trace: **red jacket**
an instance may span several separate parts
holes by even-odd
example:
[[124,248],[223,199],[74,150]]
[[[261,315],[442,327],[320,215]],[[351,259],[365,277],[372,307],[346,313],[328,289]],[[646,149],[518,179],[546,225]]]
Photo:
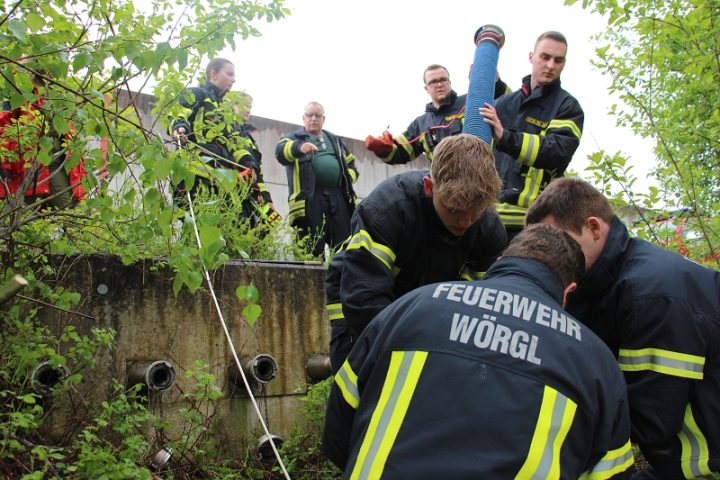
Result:
[[[38,111],[46,101],[41,98],[29,106],[23,106],[9,111],[0,111],[0,159],[2,163],[0,167],[0,175],[6,182],[11,195],[16,193],[24,181],[25,174],[32,166],[34,159],[30,157],[34,150],[33,146],[27,145],[21,148],[20,131],[23,126],[37,124],[37,136],[39,137],[41,117],[38,115]],[[47,166],[41,165],[37,170],[35,181],[25,192],[25,196],[46,196],[51,194],[49,179],[50,172]],[[69,183],[72,187],[72,192],[74,200],[81,200],[85,198],[85,193],[81,181],[86,175],[82,159],[77,165],[69,170],[68,175]],[[7,194],[4,182],[0,182],[0,198],[5,198]],[[72,134],[67,134],[65,139],[70,139]]]

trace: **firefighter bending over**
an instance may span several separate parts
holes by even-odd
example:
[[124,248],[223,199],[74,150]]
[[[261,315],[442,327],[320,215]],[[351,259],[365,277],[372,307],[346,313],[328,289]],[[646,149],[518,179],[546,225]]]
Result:
[[408,294],[383,310],[366,328],[335,378],[327,410],[323,447],[328,457],[344,471],[344,478],[595,478],[612,479],[629,478],[633,469],[628,406],[622,375],[609,349],[589,330],[561,308],[583,271],[584,261],[580,246],[565,232],[549,225],[535,225],[521,232],[480,282],[455,281],[424,286]]

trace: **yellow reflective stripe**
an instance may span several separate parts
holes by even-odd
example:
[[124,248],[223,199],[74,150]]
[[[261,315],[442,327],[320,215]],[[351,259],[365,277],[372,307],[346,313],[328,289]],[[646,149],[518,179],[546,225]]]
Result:
[[[404,134],[400,134],[395,140],[394,147],[396,143],[400,145],[406,152],[409,155],[410,159],[414,159],[414,152],[411,144],[410,143],[408,138]],[[393,152],[394,154],[394,149]],[[392,157],[387,157],[390,158]]]
[[701,380],[704,378],[703,372],[705,361],[705,357],[681,353],[663,349],[655,348],[635,349],[620,349],[618,359],[619,367],[624,371],[634,371],[649,370],[673,376]]
[[344,315],[342,309],[342,305],[343,304],[339,303],[326,304],[326,310],[330,321],[344,319]]
[[396,256],[392,250],[386,246],[373,240],[369,233],[365,230],[361,230],[350,238],[347,250],[364,248],[384,264],[389,270],[394,271],[394,264]]
[[429,353],[421,351],[397,351],[392,353],[387,375],[377,405],[374,410],[360,448],[357,459],[351,474],[351,479],[381,479],[385,464],[406,414],[426,360]]
[[473,269],[466,263],[461,269],[460,274],[461,278],[471,281],[474,280],[478,280],[484,277],[485,273],[484,271],[477,271]]
[[[424,152],[430,161],[432,161],[433,151],[428,142],[428,132],[424,132],[426,133],[423,133],[420,139],[422,146]],[[411,155],[411,158],[415,158],[414,151]]]
[[532,166],[538,157],[541,141],[540,135],[535,134],[523,133],[522,143],[520,153],[517,160],[522,164]]
[[582,474],[578,480],[605,480],[610,478],[633,467],[634,463],[634,456],[630,440],[628,439],[627,443],[618,449],[610,450],[605,454],[591,470]]
[[288,161],[293,161],[297,162],[298,158],[294,156],[292,152],[293,140],[285,138],[285,142],[283,148],[283,154]]
[[526,461],[515,478],[519,480],[554,479],[559,479],[560,473],[560,453],[562,445],[568,433],[573,421],[577,406],[574,402],[549,386],[544,387],[542,404]]
[[354,410],[358,408],[360,397],[357,385],[357,376],[350,365],[348,361],[345,361],[335,377],[335,382],[338,386],[344,399]]
[[262,192],[268,192],[268,190],[265,183],[263,182],[258,182],[256,185],[259,191]]
[[709,452],[706,438],[698,426],[693,416],[691,405],[688,404],[685,411],[683,425],[678,436],[682,445],[681,456],[681,466],[685,478],[696,478],[702,475],[708,475],[713,473],[710,469],[708,464],[709,460]]
[[525,218],[528,208],[522,207],[508,203],[496,203],[495,206],[502,223],[507,227],[524,227]]
[[357,172],[353,169],[348,169],[348,172],[352,183],[355,183],[358,177],[358,172]]
[[450,122],[457,119],[464,119],[464,109],[459,112],[459,113],[452,115],[445,116],[445,120],[448,122]]
[[544,169],[537,169],[531,166],[526,174],[523,191],[520,194],[518,200],[518,205],[524,207],[528,208],[531,204],[539,195],[541,189],[544,173]]
[[574,136],[580,141],[582,134],[581,130],[574,121],[570,120],[553,119],[549,124],[546,131],[542,133],[545,135],[548,130],[565,128],[569,129]]

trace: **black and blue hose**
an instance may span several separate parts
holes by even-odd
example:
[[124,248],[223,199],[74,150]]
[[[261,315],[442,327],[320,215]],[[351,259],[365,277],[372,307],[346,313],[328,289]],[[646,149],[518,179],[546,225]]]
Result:
[[493,25],[486,25],[479,28],[473,37],[476,47],[466,102],[463,132],[477,136],[490,145],[492,137],[492,127],[486,123],[479,113],[479,108],[488,103],[492,104],[494,100],[496,74],[500,48],[504,45],[505,38],[504,33],[500,27]]

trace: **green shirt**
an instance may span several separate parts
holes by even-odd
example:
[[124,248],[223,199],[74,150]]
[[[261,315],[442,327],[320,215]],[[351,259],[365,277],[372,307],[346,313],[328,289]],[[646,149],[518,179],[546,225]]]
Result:
[[336,156],[333,148],[328,138],[324,137],[321,141],[317,136],[310,134],[310,141],[318,147],[318,151],[313,158],[313,165],[315,169],[318,187],[335,187],[339,186],[341,172],[340,167],[339,160]]

